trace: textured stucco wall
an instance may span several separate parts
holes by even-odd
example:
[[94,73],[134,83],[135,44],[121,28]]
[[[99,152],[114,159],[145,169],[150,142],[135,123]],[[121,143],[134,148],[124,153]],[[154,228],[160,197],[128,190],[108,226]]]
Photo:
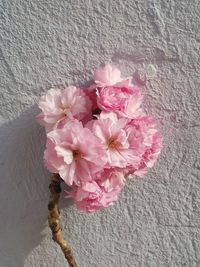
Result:
[[129,266],[154,267],[200,266],[200,165],[199,158],[200,136],[200,98],[199,87],[200,67],[199,62],[200,30],[200,5],[198,0],[141,1],[127,0],[56,0],[26,0],[0,0],[0,110],[1,114],[0,137],[0,251],[0,267],[57,267],[66,266],[61,250],[51,241],[51,235],[47,225],[47,211],[49,174],[42,165],[42,155],[44,147],[44,131],[34,122],[34,116],[38,112],[35,103],[38,97],[51,86],[77,83],[82,84],[91,77],[92,70],[101,64],[111,60],[122,67],[124,74],[139,70],[142,76],[146,73],[147,85],[142,89],[145,96],[145,107],[149,112],[157,117],[165,139],[165,147],[157,164],[144,179],[135,178],[127,184],[118,203],[112,207],[92,215],[80,214],[70,202],[62,200],[62,218],[65,232],[72,247],[79,266],[84,267],[114,267]]

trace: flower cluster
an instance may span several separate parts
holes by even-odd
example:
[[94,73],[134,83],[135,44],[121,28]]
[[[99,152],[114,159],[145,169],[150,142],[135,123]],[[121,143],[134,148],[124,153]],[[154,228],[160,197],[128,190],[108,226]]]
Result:
[[153,118],[145,114],[141,107],[143,97],[142,96],[139,88],[133,85],[131,77],[125,78],[121,77],[120,71],[115,67],[109,64],[103,68],[95,71],[94,76],[94,83],[88,88],[79,88],[72,86],[62,90],[54,89],[50,89],[45,96],[41,97],[39,104],[41,112],[37,117],[37,121],[46,129],[47,140],[44,155],[45,164],[49,171],[55,173],[59,173],[60,177],[73,189],[68,193],[74,200],[78,209],[88,212],[93,212],[98,209],[107,207],[111,205],[117,200],[118,196],[125,184],[126,178],[129,174],[134,174],[142,177],[147,172],[147,168],[152,167],[158,156],[162,147],[162,138],[156,127],[155,122]]

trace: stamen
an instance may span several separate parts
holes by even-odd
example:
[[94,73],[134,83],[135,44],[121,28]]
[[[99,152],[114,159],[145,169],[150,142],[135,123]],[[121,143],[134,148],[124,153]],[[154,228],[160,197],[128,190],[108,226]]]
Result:
[[109,138],[107,142],[108,148],[112,149],[116,149],[117,146],[116,141],[115,139],[111,137],[110,140]]
[[79,150],[73,150],[73,156],[74,160],[77,160],[81,158],[81,154]]
[[71,108],[67,107],[62,106],[61,109],[61,113],[65,116],[67,116],[70,110],[70,109]]

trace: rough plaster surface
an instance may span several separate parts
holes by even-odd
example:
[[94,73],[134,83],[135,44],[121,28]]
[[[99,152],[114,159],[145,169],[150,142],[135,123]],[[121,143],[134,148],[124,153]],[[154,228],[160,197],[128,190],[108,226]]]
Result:
[[42,165],[42,155],[44,147],[44,131],[34,122],[34,116],[38,111],[35,105],[36,99],[51,86],[61,86],[74,83],[83,84],[91,77],[92,69],[107,61],[112,61],[122,66],[123,72],[128,73],[138,70],[143,78],[146,73],[146,84],[143,90],[145,97],[145,108],[158,119],[165,141],[165,147],[157,164],[144,179],[135,178],[128,183],[119,201],[115,206],[91,215],[79,213],[72,204],[63,199],[61,210],[64,230],[72,247],[79,267],[120,267],[124,266],[137,267],[157,267],[200,266],[200,164],[199,160],[200,134],[200,99],[199,87],[200,67],[199,63],[200,39],[200,4],[198,0],[143,1],[123,0],[68,0],[28,1],[0,0],[0,74],[1,80],[0,89],[0,110],[1,114],[0,137],[1,146],[0,153],[1,174],[0,187],[0,267],[57,267],[66,266],[61,250],[53,243],[47,224],[47,209],[49,174]]

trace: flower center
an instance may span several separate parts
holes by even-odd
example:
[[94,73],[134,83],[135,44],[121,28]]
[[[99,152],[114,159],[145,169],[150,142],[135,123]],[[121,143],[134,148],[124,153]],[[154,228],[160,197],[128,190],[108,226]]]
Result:
[[111,138],[108,139],[107,144],[108,148],[112,149],[116,149],[117,148],[117,144],[115,139],[111,137]]
[[68,107],[61,106],[60,111],[61,109],[61,113],[65,116],[67,116],[70,110],[70,108]]
[[76,160],[80,159],[81,158],[81,154],[79,150],[73,150],[73,159]]

